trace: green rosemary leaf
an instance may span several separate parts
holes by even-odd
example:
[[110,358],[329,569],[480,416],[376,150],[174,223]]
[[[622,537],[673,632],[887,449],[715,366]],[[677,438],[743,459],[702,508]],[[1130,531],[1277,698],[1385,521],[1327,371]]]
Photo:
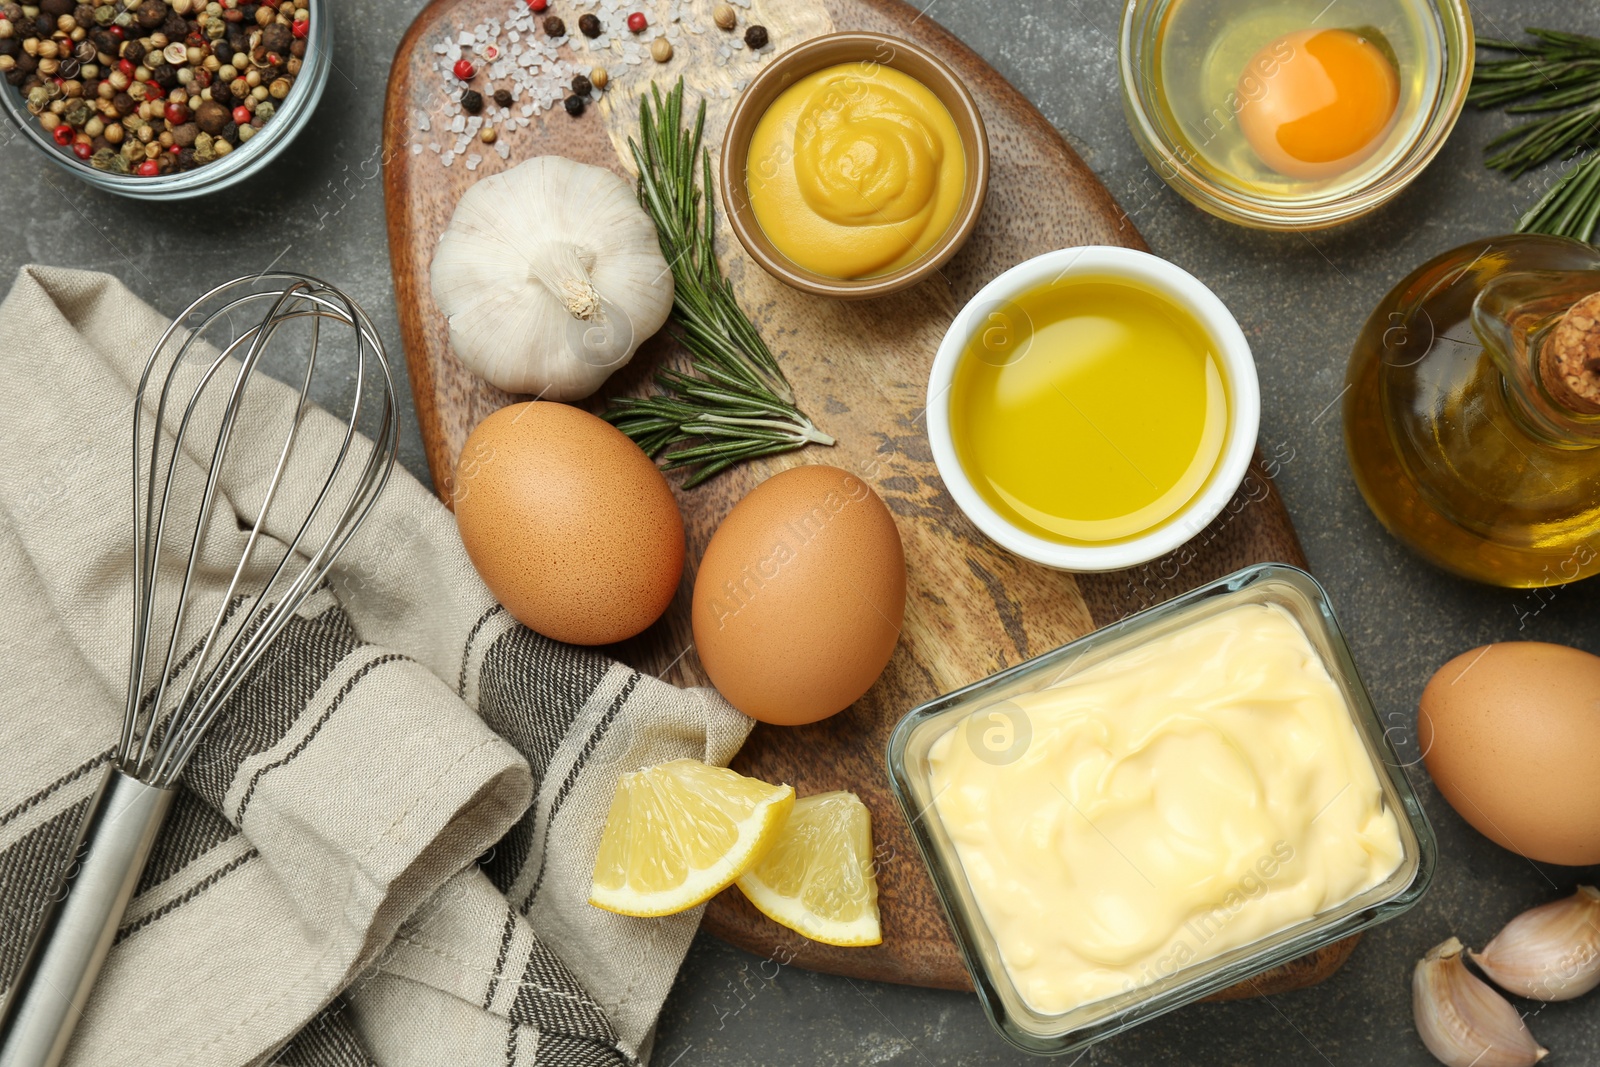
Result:
[[664,95],[655,83],[642,99],[638,140],[627,141],[639,175],[638,198],[654,222],[676,286],[672,315],[678,338],[690,354],[689,372],[663,368],[655,377],[662,392],[649,397],[613,398],[602,415],[668,470],[689,469],[688,489],[739,462],[815,444],[832,445],[835,439],[818,429],[799,407],[777,360],[741,308],[715,257],[715,217],[710,153],[702,145],[707,109],[703,99],[696,109],[692,126],[684,128],[684,84],[682,79]]
[[1591,241],[1600,217],[1600,126],[1600,37],[1530,26],[1525,32],[1533,39],[1524,43],[1480,38],[1478,45],[1491,51],[1515,53],[1478,64],[1467,100],[1481,108],[1501,108],[1512,115],[1536,115],[1487,142],[1485,164],[1514,178],[1557,160],[1577,160],[1519,221],[1517,231],[1560,235]]

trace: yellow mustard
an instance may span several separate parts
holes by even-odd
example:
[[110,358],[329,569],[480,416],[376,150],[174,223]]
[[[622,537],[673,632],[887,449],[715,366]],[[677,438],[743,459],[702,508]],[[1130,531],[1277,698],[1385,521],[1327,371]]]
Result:
[[853,279],[889,273],[914,262],[945,234],[956,215],[964,193],[966,162],[959,132],[947,109],[932,91],[905,73],[872,62],[837,65],[804,77],[779,95],[755,126],[747,159],[747,182],[752,210],[765,235],[781,253],[804,268],[832,278]]
[[[976,713],[937,740],[930,753],[936,812],[949,833],[1002,962],[1026,1003],[1041,1014],[1056,1014],[1140,986],[1328,911],[1388,879],[1403,855],[1397,819],[1384,805],[1377,775],[1333,679],[1294,618],[1276,605],[1242,605],[1113,657],[1052,687]],[[1010,750],[1017,729],[1032,732],[1019,757],[1008,762],[993,753]],[[985,728],[1006,734],[986,748]]]

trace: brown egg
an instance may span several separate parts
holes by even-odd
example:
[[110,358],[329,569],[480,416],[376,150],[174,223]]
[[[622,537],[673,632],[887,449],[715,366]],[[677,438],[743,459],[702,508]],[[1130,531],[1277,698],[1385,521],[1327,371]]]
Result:
[[1481,647],[1458,656],[1437,671],[1423,691],[1419,714],[1419,740],[1428,770],[1441,793],[1463,818],[1493,841],[1528,858],[1554,864],[1581,865],[1600,863],[1600,666],[1600,657],[1565,646],[1532,642],[1508,642]]
[[634,636],[660,617],[672,599],[681,577],[685,550],[683,521],[668,484],[650,458],[621,432],[598,417],[562,403],[532,402],[507,406],[484,419],[467,440],[457,472],[454,506],[463,543],[483,582],[514,617],[532,629],[556,640],[585,645],[605,644]]
[[906,580],[903,548],[892,517],[880,498],[858,477],[831,466],[813,465],[787,469],[759,485],[734,507],[714,535],[701,562],[693,593],[692,622],[698,655],[714,685],[737,709],[765,722],[791,726],[820,720],[845,709],[871,687],[891,658],[903,618]]

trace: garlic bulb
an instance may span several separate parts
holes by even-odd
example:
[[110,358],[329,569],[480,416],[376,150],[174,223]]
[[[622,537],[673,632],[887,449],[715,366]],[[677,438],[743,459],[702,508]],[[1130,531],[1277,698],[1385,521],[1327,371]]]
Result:
[[1548,1054],[1531,1036],[1515,1007],[1468,970],[1462,958],[1463,946],[1454,936],[1428,952],[1416,965],[1413,976],[1413,1006],[1416,1028],[1425,1046],[1445,1067],[1530,1067]]
[[1493,938],[1482,952],[1471,953],[1475,962],[1497,985],[1517,995],[1543,1001],[1560,1001],[1576,998],[1600,985],[1600,889],[1581,885],[1573,896],[1529,910],[1514,918]]
[[671,311],[674,289],[672,274],[663,257],[655,225],[637,201],[630,185],[611,171],[555,156],[542,156],[477,182],[463,195],[435,251],[431,267],[433,299],[449,319],[451,346],[462,363],[504,391],[537,395],[546,400],[576,400],[591,395],[609,375],[627,363],[640,343],[660,329]]

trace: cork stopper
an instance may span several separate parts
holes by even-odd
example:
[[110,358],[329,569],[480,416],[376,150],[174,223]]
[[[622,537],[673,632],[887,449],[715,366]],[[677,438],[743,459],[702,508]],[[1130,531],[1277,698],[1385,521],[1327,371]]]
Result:
[[1575,411],[1586,414],[1600,414],[1600,291],[1586,297],[1572,306],[1552,330],[1541,347],[1539,363],[1540,373],[1546,388],[1554,399]]

